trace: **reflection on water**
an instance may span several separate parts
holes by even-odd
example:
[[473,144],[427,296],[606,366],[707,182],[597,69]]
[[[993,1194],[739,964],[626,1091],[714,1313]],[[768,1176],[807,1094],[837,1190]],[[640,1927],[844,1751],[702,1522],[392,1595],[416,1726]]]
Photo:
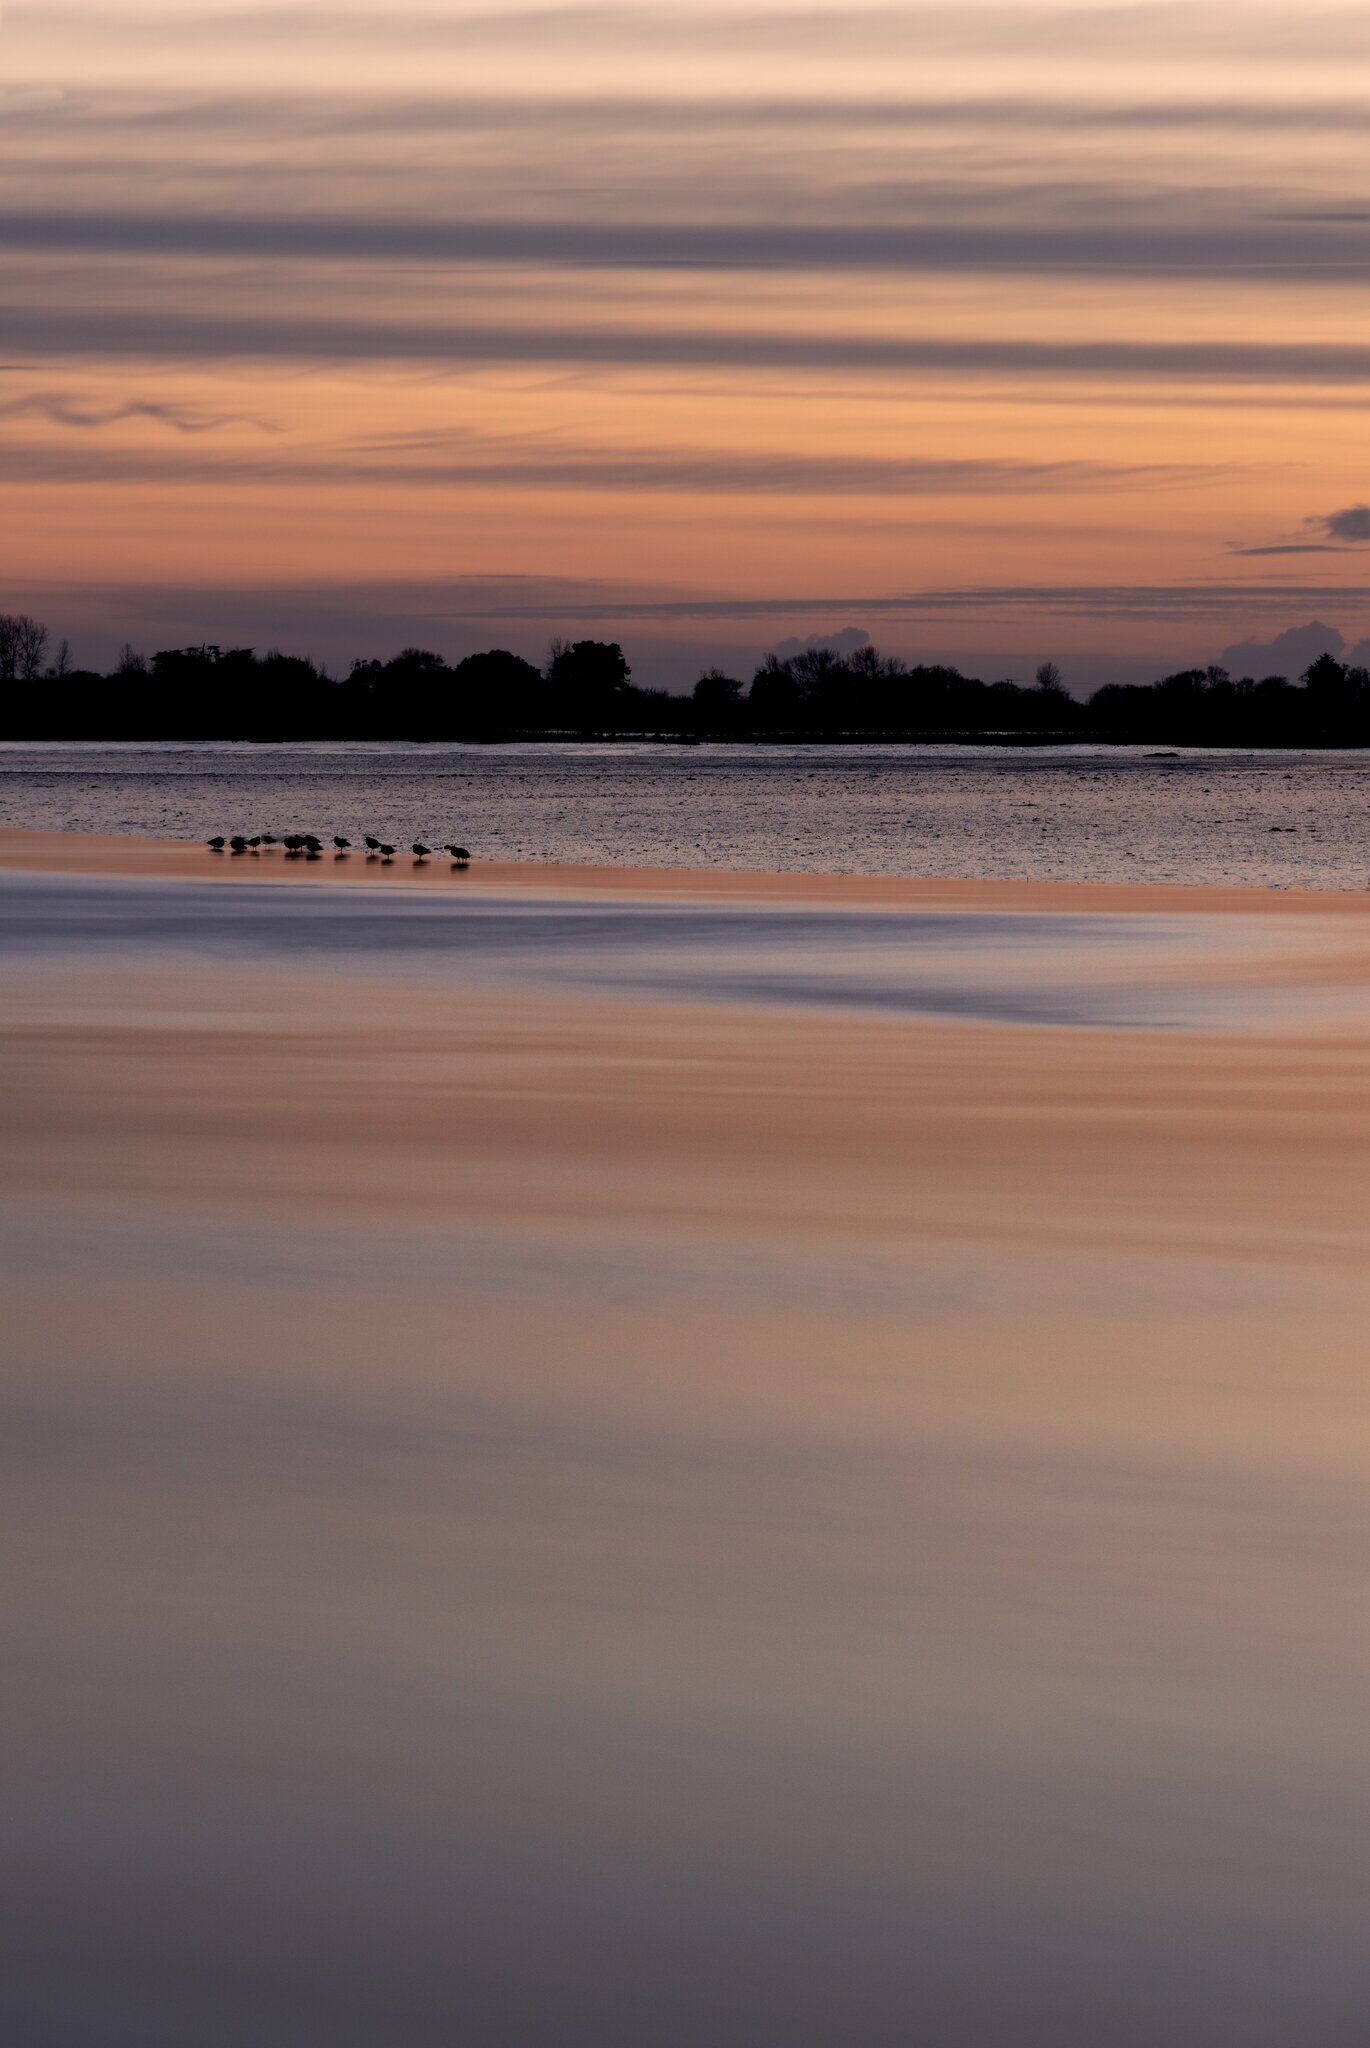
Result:
[[[1211,1027],[1266,1024],[1362,1008],[1357,936],[1308,918],[1279,921],[1251,916],[877,911],[500,896],[466,888],[450,894],[387,885],[386,894],[282,885],[173,883],[15,875],[0,877],[0,958],[145,954],[343,973],[379,973],[459,989],[509,987],[722,1002],[779,1003],[1029,1023]],[[1289,966],[1330,953],[1334,970],[1297,983]]]
[[[521,1238],[485,1264],[459,1243],[275,1229],[226,1264],[212,1225],[94,1222],[56,1207],[16,1218],[7,1259],[8,1339],[0,1412],[6,1582],[6,2038],[91,2043],[563,2044],[888,2042],[1270,2044],[1358,2039],[1370,1988],[1362,1926],[1370,1857],[1362,1714],[1370,1663],[1363,1581],[1370,1525],[1361,1385],[1362,1282],[1307,1288],[1140,1262],[1120,1275],[958,1254],[945,1278],[770,1257],[715,1293],[648,1241],[567,1258]],[[1312,1316],[1320,1360],[1312,1435],[1300,1373]],[[1282,1429],[1302,1407],[1298,1454],[1281,1451]]]
[[[685,1038],[564,997],[510,1040],[534,993],[582,988],[1084,1021],[1208,1016],[1230,967],[1268,966],[1259,936],[1225,920],[965,919],[541,903],[5,879],[0,915],[0,1102],[14,1146],[0,1161],[0,1745],[5,1767],[0,2041],[79,2048],[834,2048],[1156,2048],[1359,2044],[1369,2009],[1370,1783],[1364,1765],[1370,1537],[1370,1278],[1299,1193],[1297,1135],[1330,1115],[1308,1087],[1253,1161],[1278,1158],[1290,1232],[1257,1261],[1224,1212],[1167,1255],[1118,1201],[1165,1176],[1131,1096],[1093,1144],[1079,1103],[1103,1099],[1118,1033],[1069,1033],[1069,1059],[1097,1062],[1082,1097],[997,1088],[998,1111],[938,1125],[916,1160],[882,1155],[892,1228],[878,1237],[842,1206],[854,1163],[805,1106],[802,1062],[786,1067],[773,1102],[741,1103],[739,1040],[773,1058],[781,1012],[692,1010]],[[1090,1252],[1007,1231],[1003,1218],[1074,1171],[1114,1220]],[[601,1152],[594,1131],[631,1045],[679,1114],[635,1133],[632,1101]],[[722,1197],[750,1169],[813,1182],[802,1226]],[[814,1043],[917,1048],[917,1023],[846,1026],[830,1008],[802,1026]],[[946,1239],[899,1206],[900,1174],[937,1186],[971,1191]],[[429,1134],[431,1079],[456,1046],[483,1066]],[[1064,1035],[984,1028],[957,1038],[1036,1062]],[[497,993],[467,1040],[433,1035],[464,986]],[[250,963],[252,1026],[233,1041],[230,994]],[[1053,1181],[1031,1164],[1058,1124],[1068,1134]],[[1190,1117],[1195,1172],[1223,1134]],[[567,1017],[557,1061],[536,1051],[549,1015]],[[718,1141],[742,1110],[758,1156]],[[1203,1086],[1203,1039],[1173,1044]],[[406,1006],[423,1001],[427,1038],[405,1040]],[[1232,1011],[1264,1015],[1260,978]],[[289,1102],[313,1072],[312,1121]]]

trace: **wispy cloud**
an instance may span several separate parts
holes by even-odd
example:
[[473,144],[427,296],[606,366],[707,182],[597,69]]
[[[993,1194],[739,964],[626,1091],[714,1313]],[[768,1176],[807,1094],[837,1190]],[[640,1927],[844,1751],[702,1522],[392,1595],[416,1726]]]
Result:
[[1274,557],[1333,554],[1347,551],[1325,543],[1278,543],[1269,545],[1247,546],[1233,546],[1227,551],[1232,555],[1243,558]]
[[[11,441],[4,449],[4,470],[10,481],[110,483],[147,480],[245,487],[356,484],[421,490],[492,489],[766,496],[873,496],[939,497],[1110,491],[1137,485],[1180,487],[1212,476],[1202,469],[1061,462],[768,454],[692,449],[532,448],[527,443],[467,436],[463,454],[450,460],[415,459],[412,448],[388,457],[382,452],[293,451],[271,459],[233,455],[176,455],[148,447],[77,448],[66,442]],[[44,415],[83,428],[149,416],[161,422],[161,408],[127,406],[100,415],[68,416],[46,410]],[[20,401],[0,408],[0,419],[34,409]]]
[[84,405],[61,393],[34,393],[0,403],[0,419],[40,418],[64,427],[81,430],[97,430],[130,421],[146,421],[163,426],[182,436],[198,436],[244,424],[264,433],[280,431],[275,424],[245,415],[207,413],[186,405],[147,400],[135,400],[104,407]]
[[[613,571],[559,591],[503,586],[510,621],[618,619],[649,632],[736,618],[802,638],[841,619],[1094,619],[1152,647],[1215,618],[1229,639],[1332,604],[1297,590],[1360,567],[1323,559],[1370,544],[1352,437],[1327,427],[1370,388],[1370,243],[1357,147],[1370,131],[1370,14],[1353,0],[1322,0],[1312,15],[1278,0],[636,0],[604,5],[332,0],[46,0],[7,19],[0,255],[0,350],[25,371],[0,381],[4,477],[0,553],[61,564],[79,523],[92,576],[138,556],[259,566],[264,583],[327,549],[341,580],[457,560]],[[685,559],[700,591],[665,589],[665,569]],[[1183,575],[1227,555],[1231,587]],[[302,522],[302,495],[328,513]]]
[[607,51],[637,57],[697,49],[775,57],[779,53],[983,58],[987,50],[1042,59],[1152,57],[1161,42],[1172,60],[1209,57],[1231,65],[1236,38],[1246,64],[1307,62],[1311,51],[1328,61],[1370,52],[1370,29],[1362,8],[1327,6],[1292,14],[1286,5],[1216,0],[1189,6],[1178,0],[1135,0],[1135,4],[1025,6],[1004,0],[933,5],[837,6],[828,0],[800,6],[606,5],[507,7],[304,5],[231,8],[189,5],[100,7],[56,2],[43,8],[46,33],[65,41],[73,35],[108,42],[139,36],[177,49],[246,42],[258,47],[316,46],[322,27],[339,46],[510,52],[526,60],[529,50],[567,48],[601,59]]

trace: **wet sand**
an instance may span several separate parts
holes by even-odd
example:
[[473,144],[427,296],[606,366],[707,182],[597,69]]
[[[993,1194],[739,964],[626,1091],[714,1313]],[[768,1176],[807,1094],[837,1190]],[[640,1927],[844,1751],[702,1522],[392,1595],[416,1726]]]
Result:
[[[943,2042],[976,2047],[1355,2040],[1370,1998],[1363,1937],[1370,1817],[1363,1758],[1370,1536],[1370,1031],[1353,1008],[1308,1030],[1080,1028],[429,984],[380,961],[355,974],[137,949],[106,957],[15,955],[0,1000],[0,1201],[7,1308],[0,1381],[8,1662],[3,1734],[18,1771],[4,1904],[23,1938],[0,1999],[18,2038],[532,2044]],[[1338,919],[1337,971],[1351,975],[1370,899],[1053,889],[472,868],[480,890],[664,895],[996,910],[1219,911],[1292,920],[1287,977],[1327,971],[1294,927]],[[5,834],[0,869],[203,880],[204,850]]]
[[1370,891],[983,880],[798,873],[740,873],[723,870],[618,867],[478,860],[457,871],[444,855],[417,864],[405,849],[389,867],[356,851],[338,861],[330,848],[318,861],[286,860],[280,848],[242,857],[212,854],[203,843],[146,837],[0,828],[0,871],[184,879],[394,886],[397,882],[447,890],[470,886],[503,891],[718,901],[744,901],[858,907],[1165,912],[1196,914],[1305,914],[1370,921]]

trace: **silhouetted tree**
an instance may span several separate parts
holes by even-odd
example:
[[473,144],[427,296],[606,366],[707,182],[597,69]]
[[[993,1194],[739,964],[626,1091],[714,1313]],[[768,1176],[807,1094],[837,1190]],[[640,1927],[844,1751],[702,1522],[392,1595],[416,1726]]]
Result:
[[452,693],[455,718],[454,737],[471,737],[540,730],[546,718],[546,690],[542,674],[534,664],[507,650],[495,649],[465,657],[452,671]]
[[1325,654],[1309,666],[1303,678],[1309,705],[1310,723],[1316,738],[1325,740],[1362,734],[1366,722],[1367,700],[1364,670],[1339,663]]
[[799,724],[802,693],[791,666],[772,654],[765,658],[754,674],[746,701],[749,724],[759,732],[792,730]]
[[545,672],[549,714],[557,725],[592,730],[622,730],[630,701],[630,667],[619,644],[585,640],[573,643],[553,642]]
[[700,675],[694,686],[692,696],[696,729],[702,733],[729,733],[735,730],[738,724],[743,691],[741,680],[727,675],[716,668],[712,668]]
[[44,654],[48,639],[48,629],[28,615],[21,614],[0,614],[0,680],[30,682],[41,678]]

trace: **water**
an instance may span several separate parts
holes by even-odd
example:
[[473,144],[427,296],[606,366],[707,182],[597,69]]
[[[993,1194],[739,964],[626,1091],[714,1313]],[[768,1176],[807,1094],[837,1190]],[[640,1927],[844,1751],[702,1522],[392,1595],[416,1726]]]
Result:
[[[1370,1782],[1364,1770],[1370,1493],[1361,1099],[1329,1100],[1298,1051],[1180,1036],[1158,1087],[1156,1033],[1078,1034],[1067,1070],[1049,1060],[1059,1034],[847,1029],[770,1010],[693,1008],[682,1023],[564,994],[574,959],[612,989],[675,957],[675,993],[744,959],[782,985],[806,950],[839,986],[875,952],[916,1009],[921,973],[981,1004],[1119,973],[1131,943],[1108,919],[873,921],[591,913],[395,892],[4,879],[1,931],[0,1747],[7,1764],[0,1917],[0,2040],[78,2048],[834,2048],[1156,2048],[1352,2048],[1369,2011]],[[1158,982],[1225,919],[1143,921],[1135,957]],[[1271,1189],[1253,1248],[1242,1202]]]
[[[1370,1129],[1358,915],[940,914],[482,891],[478,872],[429,890],[396,873],[374,889],[254,881],[203,854],[204,881],[0,875],[0,1745],[7,1793],[0,1870],[0,2041],[67,2048],[834,2048],[1156,2048],[1359,2044],[1369,2009],[1370,1784],[1363,1755],[1370,1680],[1370,1246],[1363,1180]],[[995,873],[1027,872],[1005,824],[1049,790],[1078,866],[1130,815],[1157,873],[1204,879],[1178,857],[1212,771],[1143,763],[1076,758],[695,754],[610,749],[459,756],[472,816],[510,833],[541,817],[550,843],[488,848],[609,859],[699,858],[680,838],[701,786],[727,866],[804,865],[782,829],[842,832],[878,867],[882,816],[937,812]],[[440,754],[299,751],[5,756],[8,821],[178,832],[279,817],[308,784],[318,826],[432,829]],[[1286,806],[1262,875],[1232,825],[1214,879],[1352,879],[1358,761],[1223,764],[1224,802]],[[1325,1037],[1240,1029],[1323,1014],[1329,988],[1358,1028]],[[902,865],[934,865],[927,831]]]
[[214,832],[308,829],[357,837],[368,830],[397,842],[457,838],[482,858],[834,873],[1246,884],[1359,890],[1370,882],[1370,754],[1072,749],[586,745],[475,747],[393,745],[166,745],[0,746],[0,825],[200,838]]
[[1332,919],[1227,915],[934,912],[528,896],[517,900],[473,886],[438,893],[398,881],[378,893],[227,879],[204,882],[0,875],[0,959],[12,977],[20,963],[95,963],[111,973],[131,963],[244,966],[433,986],[454,994],[485,990],[773,1005],[1031,1024],[1235,1029],[1363,1016],[1367,1008],[1357,934]]

